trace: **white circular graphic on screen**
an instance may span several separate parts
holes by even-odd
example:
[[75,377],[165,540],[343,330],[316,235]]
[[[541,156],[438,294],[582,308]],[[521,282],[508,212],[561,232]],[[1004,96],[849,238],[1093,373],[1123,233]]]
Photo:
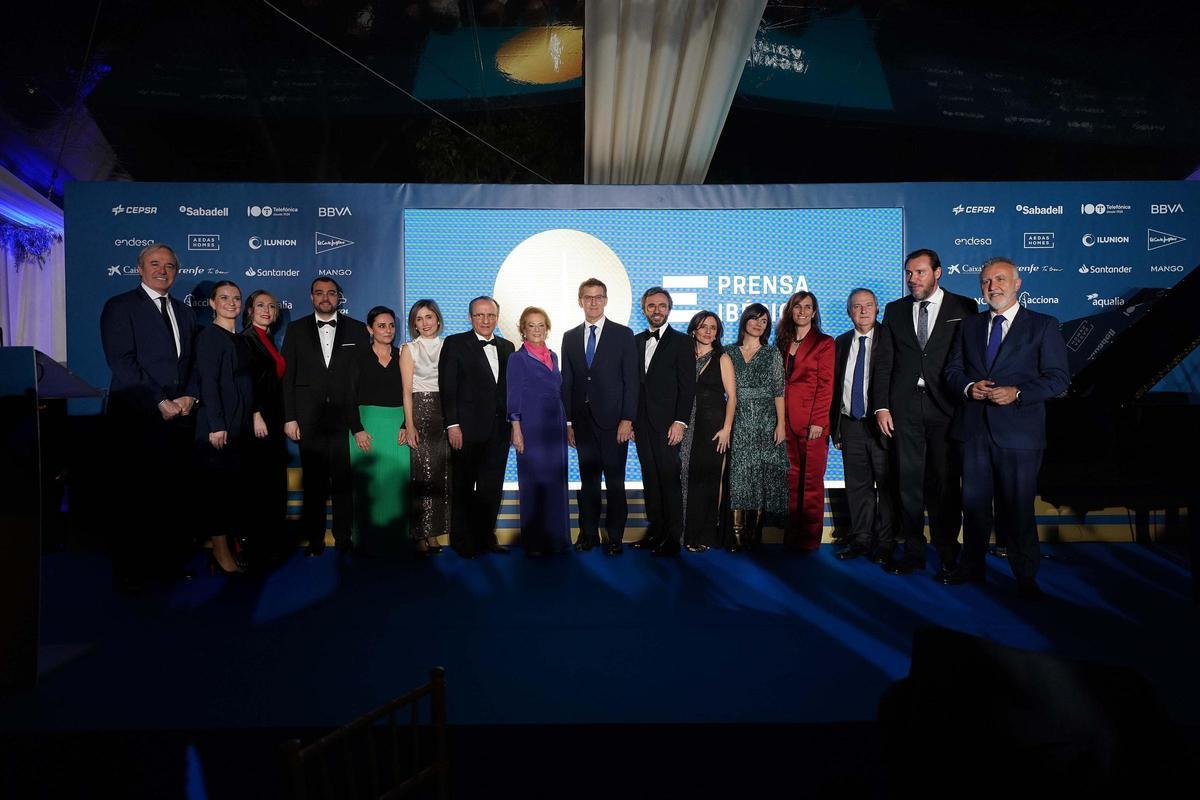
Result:
[[519,344],[518,322],[522,311],[531,305],[543,308],[550,317],[552,328],[547,339],[548,347],[559,353],[563,333],[583,322],[583,311],[578,302],[579,284],[592,276],[607,285],[608,303],[604,313],[608,318],[627,325],[632,307],[632,289],[626,269],[614,251],[598,238],[578,230],[555,229],[537,233],[518,244],[505,259],[497,273],[494,294],[501,307],[500,328],[504,336]]

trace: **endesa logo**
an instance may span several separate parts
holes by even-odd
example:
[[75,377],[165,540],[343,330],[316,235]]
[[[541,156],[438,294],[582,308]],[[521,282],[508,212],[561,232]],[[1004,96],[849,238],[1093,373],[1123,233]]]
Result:
[[954,244],[961,246],[991,246],[993,242],[992,238],[976,237],[963,237],[954,239]]
[[248,245],[251,250],[258,250],[264,247],[294,247],[298,245],[298,240],[292,239],[272,239],[253,236],[248,239]]
[[1081,274],[1129,274],[1133,271],[1132,266],[1126,265],[1091,265],[1083,264],[1078,271]]
[[1184,271],[1184,267],[1181,263],[1176,265],[1151,265],[1149,269],[1151,273],[1179,273]]
[[1024,232],[1024,249],[1054,249],[1055,245],[1055,232]]
[[190,217],[229,217],[229,207],[214,207],[206,208],[181,205],[178,209],[180,213]]
[[1150,213],[1153,215],[1164,215],[1169,214],[1184,213],[1184,206],[1180,203],[1170,203],[1166,204],[1150,204]]
[[318,207],[318,217],[342,217],[353,216],[350,207]]
[[117,205],[111,209],[113,216],[124,214],[151,215],[157,215],[157,206],[133,206]]
[[153,243],[153,239],[124,238],[126,239],[114,239],[113,245],[119,247],[146,247]]
[[996,210],[996,206],[980,206],[972,205],[968,206],[960,204],[952,208],[953,215],[966,214],[993,214]]
[[1015,210],[1024,215],[1064,215],[1064,205],[1042,206],[1031,206],[1020,204],[1015,206]]
[[1131,206],[1127,204],[1081,203],[1080,213],[1086,215],[1115,215],[1127,213],[1131,210]]
[[248,217],[288,217],[298,213],[300,209],[293,207],[284,207],[265,205],[253,205],[247,207],[246,213]]
[[1092,247],[1097,245],[1114,244],[1127,244],[1131,241],[1129,236],[1098,236],[1089,233],[1083,235],[1081,239],[1082,243],[1085,247]]

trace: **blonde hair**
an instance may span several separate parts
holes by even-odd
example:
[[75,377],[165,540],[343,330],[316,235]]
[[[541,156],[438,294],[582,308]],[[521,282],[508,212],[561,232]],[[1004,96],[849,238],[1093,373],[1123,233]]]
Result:
[[527,320],[527,318],[535,314],[543,316],[545,320],[547,333],[551,330],[551,321],[546,311],[539,307],[531,306],[524,309],[520,316],[518,324],[518,331],[523,337]]

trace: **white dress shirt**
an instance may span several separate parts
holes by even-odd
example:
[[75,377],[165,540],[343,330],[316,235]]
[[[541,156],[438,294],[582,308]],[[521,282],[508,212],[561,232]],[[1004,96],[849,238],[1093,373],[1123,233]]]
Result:
[[[652,359],[660,340],[652,337],[647,337],[645,345],[645,352],[643,368],[644,375],[648,370]],[[660,338],[664,329],[659,328],[658,331]],[[654,329],[647,329],[651,332],[654,332]]]
[[[863,406],[864,410],[868,408],[868,402],[871,371],[870,355],[875,330],[874,326],[870,331],[864,334],[855,329],[853,335],[847,360],[843,385],[841,404],[841,414],[849,416],[852,405],[853,377],[858,357],[864,359],[864,388]],[[863,348],[860,338],[864,336],[867,340]]]
[[[333,349],[334,341],[336,334],[336,326],[320,325],[317,329],[323,357],[326,367],[330,365]],[[314,313],[314,317],[318,322],[322,321],[320,316]],[[337,315],[335,314],[328,319],[337,321]]]
[[174,310],[168,294],[160,294],[142,282],[141,287],[154,303],[155,309],[160,313],[161,306],[159,298],[164,297],[168,300],[166,307],[174,339],[175,350],[178,357],[181,353],[181,343],[179,329]]
[[[498,344],[493,346],[484,346],[480,344],[489,363],[494,380],[498,383],[499,373]],[[495,340],[495,336],[487,339],[476,334],[477,340],[481,343]]]
[[[927,319],[927,335],[932,336],[939,311],[944,299],[944,291],[940,286],[926,299],[930,304],[926,307]],[[913,308],[913,318],[914,334],[918,329],[920,310],[922,301],[914,301]],[[926,386],[923,376],[918,376],[918,386],[922,388]]]

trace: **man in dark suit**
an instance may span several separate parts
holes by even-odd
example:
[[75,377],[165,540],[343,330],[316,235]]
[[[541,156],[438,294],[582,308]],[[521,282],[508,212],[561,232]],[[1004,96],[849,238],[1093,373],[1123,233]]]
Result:
[[628,447],[637,413],[639,381],[636,347],[631,329],[603,316],[608,298],[606,284],[590,277],[579,286],[578,301],[585,314],[585,323],[564,333],[562,344],[562,390],[568,428],[568,443],[578,451],[581,479],[578,497],[580,533],[575,546],[578,551],[590,550],[599,540],[602,473],[607,489],[605,524],[607,539],[606,554],[614,555],[621,552],[627,513],[624,481]]
[[637,452],[642,471],[648,528],[643,539],[632,546],[650,547],[654,556],[678,556],[683,532],[683,511],[680,445],[691,413],[695,392],[695,356],[691,338],[672,329],[667,322],[673,303],[669,293],[662,287],[654,286],[643,294],[641,303],[649,328],[635,337],[641,376],[637,416],[634,428]]
[[191,308],[168,294],[178,274],[179,262],[171,247],[156,243],[143,248],[137,260],[141,286],[107,300],[100,317],[102,346],[112,375],[106,408],[111,455],[119,462],[117,487],[133,482],[139,489],[122,503],[127,522],[125,535],[114,533],[113,552],[114,580],[119,589],[136,588],[153,576],[179,574],[190,534],[181,488],[188,485],[193,429],[191,413],[195,400],[188,392],[196,324]]
[[886,380],[889,388],[887,402],[874,413],[881,433],[894,439],[902,533],[906,541],[902,558],[890,557],[882,567],[893,574],[908,574],[926,567],[925,513],[928,509],[931,538],[941,560],[939,575],[954,567],[959,550],[958,537],[961,515],[960,458],[949,436],[950,421],[961,398],[946,389],[941,373],[960,322],[978,312],[973,299],[948,292],[939,286],[941,271],[939,255],[928,249],[919,249],[905,259],[905,278],[910,294],[886,305],[883,322],[892,334],[893,356]]
[[310,285],[310,294],[314,312],[290,323],[280,352],[286,362],[283,385],[284,434],[299,445],[303,492],[302,529],[308,541],[306,555],[319,556],[325,549],[326,501],[332,494],[332,525],[335,543],[339,551],[348,552],[353,548],[352,537],[353,501],[348,442],[348,426],[337,399],[348,366],[358,349],[369,346],[370,339],[364,322],[336,313],[341,295],[340,286],[330,277],[317,277]]
[[876,321],[878,310],[876,295],[868,288],[853,289],[847,300],[847,313],[854,327],[837,338],[835,344],[834,390],[831,411],[830,439],[843,456],[845,486],[851,521],[851,530],[846,547],[835,555],[843,561],[866,555],[881,561],[894,549],[895,501],[889,457],[889,439],[879,431],[874,414],[876,408],[887,403],[887,382],[873,379],[876,374],[886,376],[890,370],[893,346],[890,331]]
[[495,529],[502,496],[504,473],[510,444],[511,426],[507,419],[506,365],[515,348],[511,342],[493,334],[498,321],[499,305],[492,297],[482,296],[471,301],[469,308],[472,330],[446,337],[441,351],[438,378],[444,419],[451,451],[451,518],[450,545],[460,555],[471,559],[486,552],[507,553],[508,549],[498,544]]
[[951,433],[963,446],[964,549],[961,564],[942,579],[947,585],[984,581],[986,548],[995,520],[996,530],[1007,537],[1009,563],[1022,597],[1039,598],[1036,574],[1040,560],[1034,501],[1045,442],[1045,401],[1064,392],[1069,385],[1069,367],[1066,347],[1055,318],[1020,307],[1017,300],[1022,282],[1012,261],[995,257],[984,263],[979,282],[991,312],[964,320],[943,372],[949,389],[966,399],[955,415]]

